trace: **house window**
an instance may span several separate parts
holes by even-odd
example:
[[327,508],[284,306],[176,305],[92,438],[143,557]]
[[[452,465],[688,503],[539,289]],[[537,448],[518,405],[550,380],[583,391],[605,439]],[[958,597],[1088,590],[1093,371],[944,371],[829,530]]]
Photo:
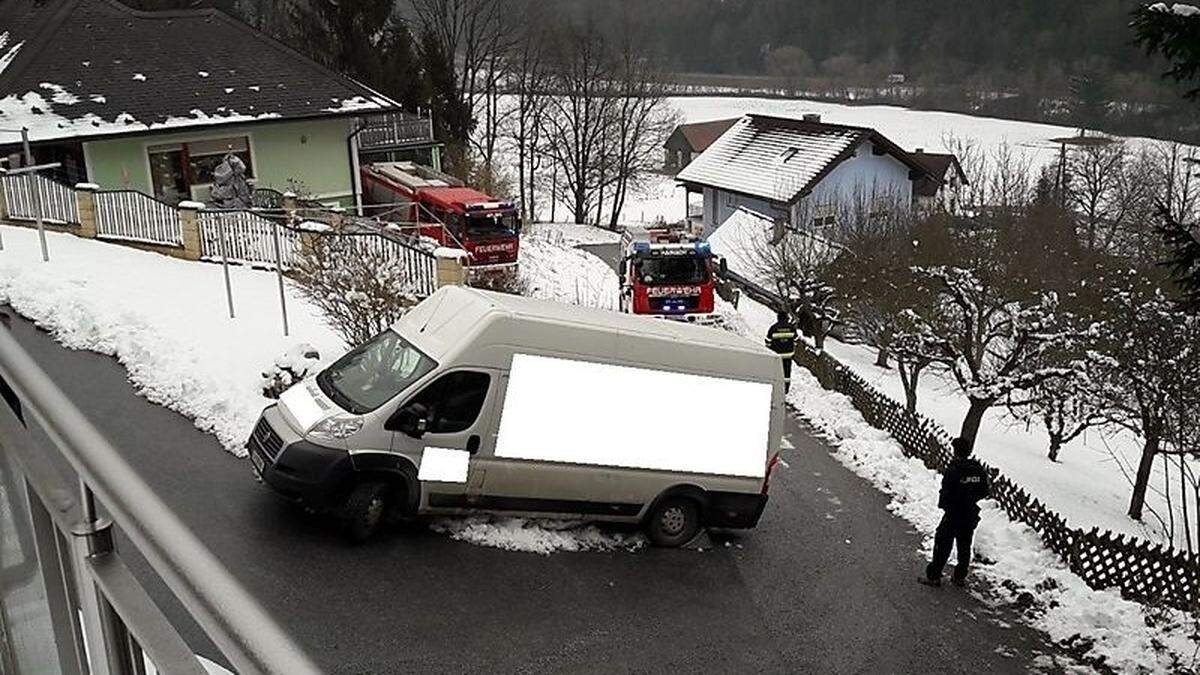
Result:
[[149,146],[147,150],[155,196],[170,203],[192,198],[194,187],[211,185],[213,181],[213,171],[228,153],[240,158],[246,167],[246,178],[254,178],[253,167],[248,136],[238,136]]
[[816,206],[813,211],[813,217],[811,221],[811,225],[814,230],[826,229],[834,226],[837,222],[837,209],[836,204],[829,203]]

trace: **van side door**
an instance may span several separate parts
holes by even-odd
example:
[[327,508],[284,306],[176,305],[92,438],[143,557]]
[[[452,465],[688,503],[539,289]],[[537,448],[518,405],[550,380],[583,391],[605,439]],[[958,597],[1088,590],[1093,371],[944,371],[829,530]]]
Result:
[[418,467],[418,477],[421,487],[421,507],[426,508],[456,510],[472,507],[467,496],[472,493],[478,494],[482,486],[483,472],[479,463],[471,460],[479,452],[488,431],[490,416],[483,412],[489,410],[496,391],[496,374],[483,369],[464,368],[445,372],[426,385],[397,409],[386,425],[393,432],[392,451],[411,458]]

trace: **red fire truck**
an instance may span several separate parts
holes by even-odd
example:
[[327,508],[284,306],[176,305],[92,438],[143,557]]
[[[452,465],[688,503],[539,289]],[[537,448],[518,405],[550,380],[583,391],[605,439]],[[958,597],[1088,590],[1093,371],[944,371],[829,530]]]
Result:
[[361,170],[364,197],[367,203],[379,205],[406,203],[398,217],[419,224],[420,234],[435,239],[442,245],[466,250],[470,254],[469,265],[473,268],[501,268],[515,266],[518,260],[519,226],[516,206],[512,202],[499,200],[463,184],[451,176],[411,162],[379,162],[364,165]]
[[622,240],[623,257],[620,268],[621,290],[620,309],[629,313],[659,316],[708,324],[713,321],[716,268],[719,264],[707,242],[696,240],[684,233],[664,228],[632,228],[626,230]]

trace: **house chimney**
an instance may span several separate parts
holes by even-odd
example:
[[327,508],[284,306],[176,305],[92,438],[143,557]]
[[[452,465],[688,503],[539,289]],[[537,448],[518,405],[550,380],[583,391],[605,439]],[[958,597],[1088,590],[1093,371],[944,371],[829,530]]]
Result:
[[821,115],[813,113],[807,113],[802,116],[802,121],[809,123],[821,123]]
[[925,150],[921,147],[919,147],[914,150],[915,154],[923,154]]

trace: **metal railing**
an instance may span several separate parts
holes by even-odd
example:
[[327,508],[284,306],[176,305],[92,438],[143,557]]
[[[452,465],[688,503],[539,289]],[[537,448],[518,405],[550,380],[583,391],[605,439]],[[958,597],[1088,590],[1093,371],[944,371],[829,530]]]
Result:
[[[0,175],[0,180],[8,210],[8,217],[15,220],[36,220],[40,197],[41,214],[46,222],[61,224],[79,224],[78,205],[74,190],[69,186],[35,173],[27,173],[19,175]],[[41,194],[35,195],[35,190]]]
[[361,150],[376,150],[402,147],[408,145],[433,142],[432,118],[427,116],[415,116],[403,113],[389,113],[366,117],[358,130],[358,145]]
[[95,193],[96,222],[96,233],[98,238],[116,239],[142,243],[180,246],[183,242],[178,210],[173,206],[140,192],[132,190],[100,191]]
[[[32,531],[61,671],[102,675],[143,675],[145,656],[161,674],[202,675],[205,671],[189,647],[126,566],[113,540],[114,524],[163,581],[195,621],[239,673],[307,674],[320,672],[306,654],[150,488],[124,458],[91,424],[5,329],[0,331],[0,453],[19,471],[4,474],[10,485],[23,483],[30,507],[24,526]],[[52,457],[66,460],[77,477],[77,483],[64,479]]]
[[279,232],[279,250],[276,250],[275,239],[277,223],[253,212],[240,210],[234,211],[206,211],[199,211],[198,220],[202,260],[219,260],[224,256],[231,262],[273,267],[279,259],[284,269],[292,267],[301,251],[300,234],[290,228],[282,228]]

